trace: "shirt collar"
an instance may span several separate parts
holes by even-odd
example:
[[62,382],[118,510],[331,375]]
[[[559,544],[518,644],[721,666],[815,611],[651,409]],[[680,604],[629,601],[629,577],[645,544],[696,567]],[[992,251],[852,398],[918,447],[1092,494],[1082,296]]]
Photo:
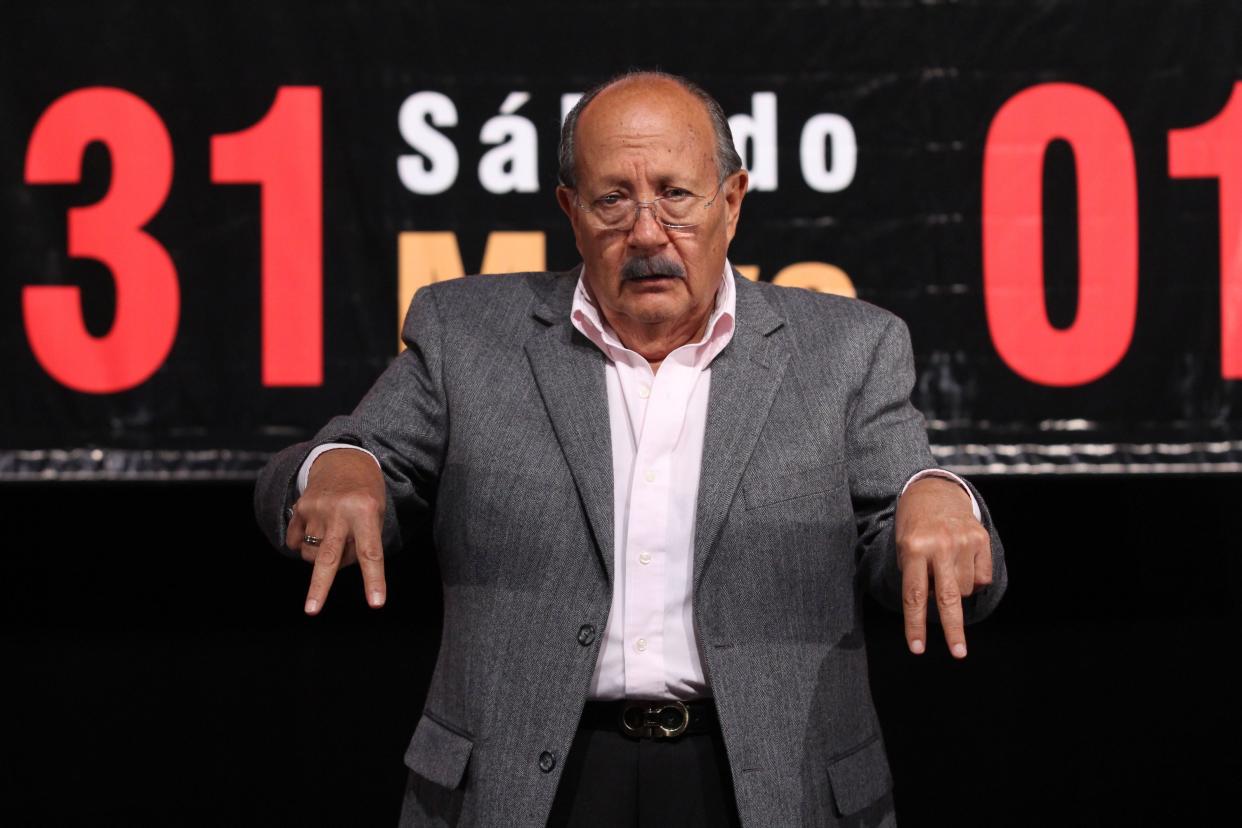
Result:
[[[735,325],[736,309],[736,292],[731,265],[726,258],[715,300],[715,305],[702,339],[687,346],[698,350],[702,359],[709,362],[731,339]],[[571,310],[571,320],[576,329],[589,339],[611,359],[615,360],[620,353],[635,353],[623,345],[612,328],[608,325],[599,308],[586,289],[584,266],[575,288]]]

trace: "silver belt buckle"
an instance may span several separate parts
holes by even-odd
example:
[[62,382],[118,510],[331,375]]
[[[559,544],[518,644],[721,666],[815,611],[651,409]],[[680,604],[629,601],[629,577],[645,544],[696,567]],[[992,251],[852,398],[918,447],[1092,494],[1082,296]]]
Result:
[[652,738],[672,738],[680,735],[688,728],[689,712],[685,704],[679,700],[668,702],[641,702],[627,703],[622,709],[620,718],[623,731],[629,736]]

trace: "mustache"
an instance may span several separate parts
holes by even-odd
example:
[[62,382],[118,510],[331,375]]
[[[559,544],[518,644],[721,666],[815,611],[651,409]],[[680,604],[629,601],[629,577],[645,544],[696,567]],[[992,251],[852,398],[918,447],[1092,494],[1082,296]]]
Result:
[[658,255],[644,258],[632,258],[626,261],[621,269],[621,276],[623,281],[655,276],[669,276],[684,279],[686,275],[685,268],[678,262],[670,258]]

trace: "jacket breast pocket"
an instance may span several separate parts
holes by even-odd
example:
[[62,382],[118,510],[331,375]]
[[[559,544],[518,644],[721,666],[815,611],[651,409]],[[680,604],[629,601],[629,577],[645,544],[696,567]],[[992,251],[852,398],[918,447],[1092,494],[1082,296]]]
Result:
[[404,756],[406,766],[425,779],[449,789],[455,789],[461,784],[473,747],[473,742],[469,737],[441,723],[424,712],[418,723]]
[[743,495],[746,509],[751,510],[770,505],[813,495],[831,493],[845,484],[843,460],[838,460],[797,468],[761,473],[748,473],[742,480]]

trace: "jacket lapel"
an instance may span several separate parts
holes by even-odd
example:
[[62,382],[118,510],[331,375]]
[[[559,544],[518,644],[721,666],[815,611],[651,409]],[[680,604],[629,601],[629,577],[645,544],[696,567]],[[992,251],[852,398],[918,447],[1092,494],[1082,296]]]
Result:
[[610,425],[605,382],[605,355],[571,325],[569,311],[578,274],[577,269],[559,278],[556,291],[535,309],[535,316],[550,326],[527,341],[525,350],[555,433],[572,475],[596,542],[596,548],[610,585],[613,579],[613,480]]
[[[712,362],[710,394],[696,514],[693,586],[697,589],[711,553],[717,541],[741,477],[764,424],[788,362],[789,352],[770,335],[784,324],[755,285],[735,275],[737,293],[736,328],[732,341]],[[573,327],[568,313],[580,268],[557,279],[555,288],[535,307],[535,316],[549,326],[526,342],[525,350],[550,419],[572,475],[596,542],[596,550],[610,585],[613,581],[613,471],[604,354]]]
[[737,289],[737,323],[732,340],[712,362],[708,411],[696,514],[694,561],[694,589],[698,588],[708,561],[718,539],[743,471],[756,444],[782,379],[789,357],[788,351],[771,336],[783,323],[756,286],[741,277],[735,277]]

